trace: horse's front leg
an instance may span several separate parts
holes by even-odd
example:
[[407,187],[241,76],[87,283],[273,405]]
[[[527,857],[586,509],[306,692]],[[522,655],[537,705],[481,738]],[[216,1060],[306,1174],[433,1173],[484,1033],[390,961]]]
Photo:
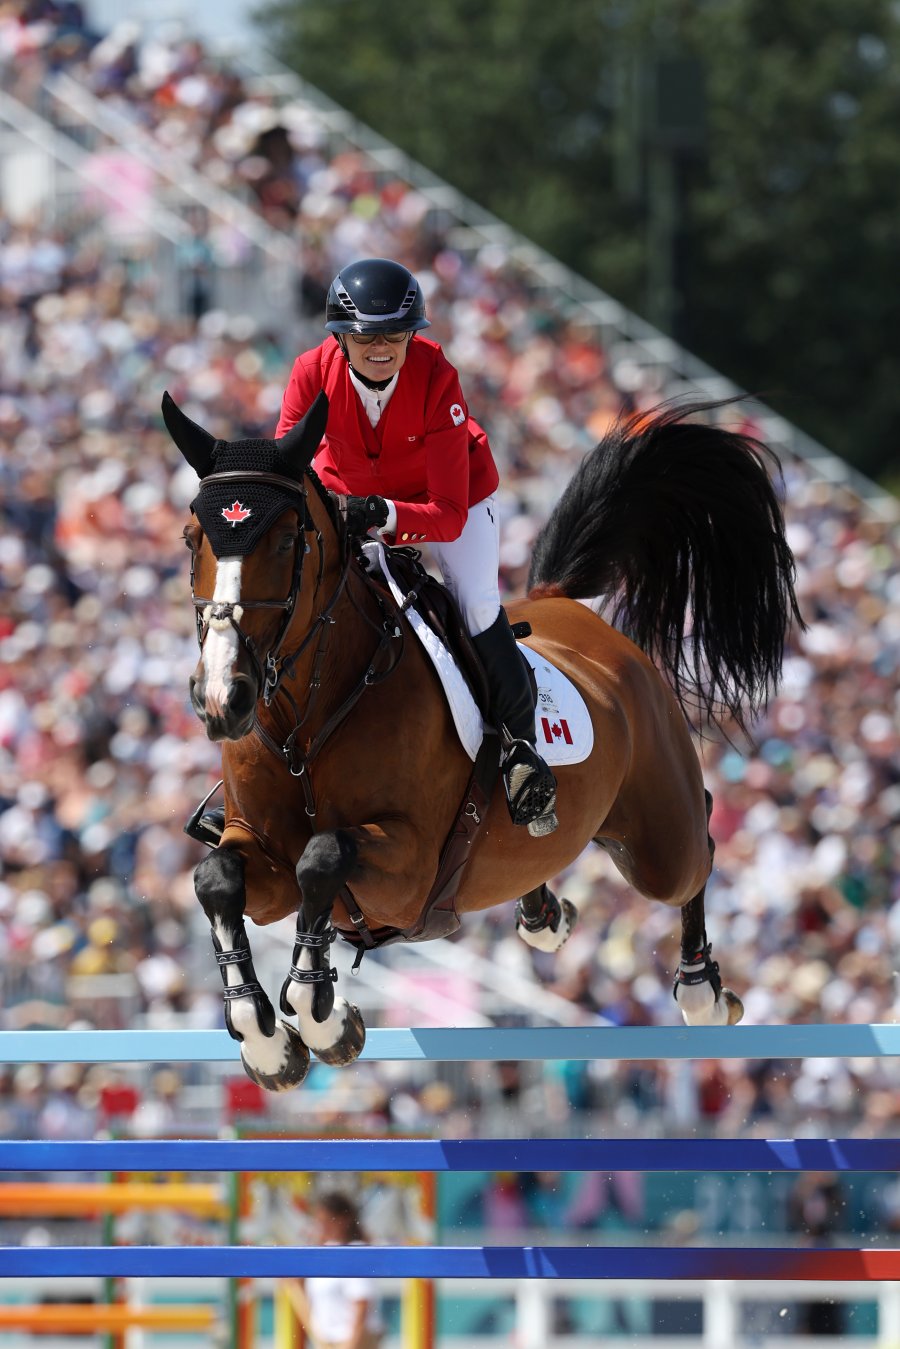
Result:
[[[717,962],[713,961],[705,927],[705,887],[681,909],[682,927],[681,956],[674,987],[674,995],[686,1025],[734,1025],[742,1019],[744,1009],[740,998],[730,989],[723,987]],[[706,791],[707,820],[712,810],[712,796]],[[708,836],[711,862],[715,851],[714,841]]]
[[256,977],[250,946],[244,923],[245,899],[244,857],[234,849],[220,847],[212,851],[195,869],[194,880],[197,897],[210,923],[215,956],[223,979],[226,1026],[232,1038],[240,1042],[242,1062],[249,1077],[267,1090],[285,1090],[302,1082],[309,1069],[309,1051],[295,1028],[277,1018],[271,1003]]
[[302,1039],[321,1061],[333,1065],[344,1065],[357,1058],[365,1042],[365,1028],[359,1009],[333,991],[337,975],[330,962],[330,946],[336,935],[331,919],[334,902],[342,888],[359,868],[359,850],[354,831],[340,829],[313,835],[297,864],[296,873],[302,896],[298,917],[291,969],[281,991],[280,1008],[287,1015],[297,1014]]

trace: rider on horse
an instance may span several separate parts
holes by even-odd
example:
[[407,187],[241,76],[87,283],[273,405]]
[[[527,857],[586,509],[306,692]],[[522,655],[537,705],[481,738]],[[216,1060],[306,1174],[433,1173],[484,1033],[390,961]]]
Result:
[[297,358],[284,397],[276,436],[281,437],[304,415],[323,388],[329,399],[328,428],[313,464],[325,487],[346,498],[345,517],[348,530],[358,536],[374,533],[390,545],[427,543],[471,633],[489,684],[492,715],[503,737],[502,771],[512,820],[538,838],[557,829],[555,777],[536,751],[534,701],[530,682],[498,593],[499,529],[494,493],[500,480],[484,430],[469,415],[457,374],[438,344],[419,335],[429,325],[419,282],[401,264],[385,259],[365,259],[343,268],[333,280],[326,299],[326,342]]

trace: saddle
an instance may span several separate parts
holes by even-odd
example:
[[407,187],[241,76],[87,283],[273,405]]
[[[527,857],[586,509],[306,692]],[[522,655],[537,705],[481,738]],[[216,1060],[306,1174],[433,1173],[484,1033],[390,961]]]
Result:
[[[454,597],[444,584],[430,574],[422,564],[420,551],[411,547],[394,547],[389,550],[390,565],[394,578],[406,596],[407,606],[417,612],[452,655],[484,719],[488,721],[489,699],[488,684],[478,655]],[[363,567],[368,569],[368,558],[362,553],[360,560]],[[377,584],[382,583],[379,573],[369,573]]]
[[[416,611],[451,654],[471,693],[485,724],[491,725],[490,691],[482,663],[455,599],[449,589],[422,566],[420,550],[410,547],[392,547],[389,551],[390,565],[394,578],[407,596],[408,607]],[[523,621],[511,625],[516,640],[531,636],[530,623]],[[537,695],[535,676],[531,666],[523,659],[535,700]],[[361,553],[360,562],[364,569],[369,570],[369,559]],[[370,578],[377,584],[383,584],[379,574],[370,572]]]

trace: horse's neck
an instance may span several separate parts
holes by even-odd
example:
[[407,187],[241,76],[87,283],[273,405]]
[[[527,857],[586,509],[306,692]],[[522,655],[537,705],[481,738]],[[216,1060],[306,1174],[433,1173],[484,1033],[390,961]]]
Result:
[[287,633],[284,648],[287,659],[303,647],[292,676],[282,685],[296,708],[296,713],[286,699],[275,699],[264,719],[272,722],[272,728],[292,729],[298,714],[302,720],[304,741],[314,736],[348,697],[365,673],[381,622],[377,602],[357,562],[344,556],[342,540],[323,500],[312,485],[309,491],[309,512],[314,528],[306,533],[307,552],[302,587],[313,591],[312,611],[300,604]]

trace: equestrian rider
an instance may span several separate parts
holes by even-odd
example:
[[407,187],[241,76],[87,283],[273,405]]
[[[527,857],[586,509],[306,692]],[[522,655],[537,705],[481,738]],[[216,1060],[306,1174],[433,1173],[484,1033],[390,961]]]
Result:
[[484,667],[490,689],[492,716],[504,739],[501,769],[513,822],[539,838],[556,830],[556,779],[536,751],[534,704],[530,681],[499,597],[499,528],[494,494],[500,480],[485,432],[469,414],[457,373],[437,343],[420,335],[429,325],[419,281],[404,267],[390,259],[363,259],[341,269],[330,285],[326,302],[326,341],[296,359],[284,396],[276,436],[281,437],[303,416],[322,389],[329,399],[328,429],[312,464],[326,487],[346,497],[346,528],[356,536],[377,535],[389,546],[426,543],[460,609]]

